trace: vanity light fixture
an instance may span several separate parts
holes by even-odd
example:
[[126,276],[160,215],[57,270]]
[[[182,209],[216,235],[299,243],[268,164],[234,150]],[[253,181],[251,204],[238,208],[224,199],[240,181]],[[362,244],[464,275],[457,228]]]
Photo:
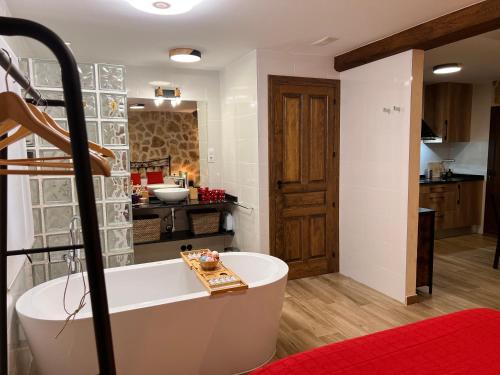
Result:
[[457,63],[446,63],[448,64],[443,64],[434,66],[433,69],[433,73],[438,75],[455,73],[461,71],[462,69],[462,65]]
[[198,50],[190,48],[176,48],[170,50],[169,53],[170,58],[172,61],[184,63],[190,63],[197,62],[201,60],[201,52]]
[[184,13],[189,12],[192,8],[204,0],[127,0],[133,7],[141,11],[152,14],[161,15],[175,15]]
[[165,99],[166,98],[160,97],[158,97],[154,99],[154,102],[157,107],[161,106],[163,103]]
[[145,108],[145,104],[139,103],[135,104],[133,104],[129,106],[129,109],[136,110],[140,109],[144,109]]

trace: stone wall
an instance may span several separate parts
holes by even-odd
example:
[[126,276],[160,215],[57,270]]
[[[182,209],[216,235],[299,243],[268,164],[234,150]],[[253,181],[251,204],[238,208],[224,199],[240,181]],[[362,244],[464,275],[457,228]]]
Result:
[[140,162],[164,158],[171,156],[171,172],[176,174],[180,171],[187,171],[189,175],[189,179],[199,184],[200,174],[198,124],[196,116],[191,113],[150,111],[129,111],[129,135],[130,143],[131,161]]

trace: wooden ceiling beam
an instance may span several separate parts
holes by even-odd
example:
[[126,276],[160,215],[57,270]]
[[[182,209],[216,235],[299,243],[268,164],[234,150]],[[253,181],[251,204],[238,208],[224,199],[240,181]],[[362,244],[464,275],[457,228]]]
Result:
[[335,69],[340,72],[412,49],[428,50],[500,28],[500,0],[486,0],[432,20],[348,52],[335,57]]

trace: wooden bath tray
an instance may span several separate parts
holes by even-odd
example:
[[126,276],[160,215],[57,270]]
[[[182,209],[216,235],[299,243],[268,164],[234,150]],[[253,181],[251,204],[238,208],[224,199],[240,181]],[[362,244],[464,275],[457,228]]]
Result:
[[181,256],[188,265],[196,274],[199,279],[211,295],[220,294],[235,291],[240,291],[248,289],[248,285],[235,273],[220,261],[216,269],[210,271],[206,271],[202,269],[198,258],[205,249],[197,250],[180,252]]

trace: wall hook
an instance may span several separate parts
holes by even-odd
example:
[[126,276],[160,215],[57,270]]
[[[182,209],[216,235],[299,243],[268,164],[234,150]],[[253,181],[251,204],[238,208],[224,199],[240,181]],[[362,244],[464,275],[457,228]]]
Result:
[[390,114],[391,113],[391,109],[386,107],[384,107],[383,110],[383,112]]

